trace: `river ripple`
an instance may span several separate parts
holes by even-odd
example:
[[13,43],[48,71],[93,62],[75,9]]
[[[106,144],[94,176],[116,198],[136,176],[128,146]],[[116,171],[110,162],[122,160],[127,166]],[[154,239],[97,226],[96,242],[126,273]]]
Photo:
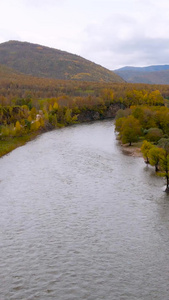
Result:
[[8,155],[0,159],[0,281],[0,300],[45,300],[49,299],[68,300],[102,300],[142,300],[169,300],[169,294],[169,199],[164,192],[164,183],[163,179],[155,177],[153,167],[146,168],[142,158],[135,158],[124,155],[116,140],[112,121],[106,121],[75,126],[54,131],[44,134],[26,145],[17,149]]

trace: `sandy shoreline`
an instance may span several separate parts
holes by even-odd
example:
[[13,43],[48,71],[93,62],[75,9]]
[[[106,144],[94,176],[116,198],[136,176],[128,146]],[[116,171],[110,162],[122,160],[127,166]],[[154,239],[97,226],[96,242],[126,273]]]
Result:
[[142,157],[141,149],[139,147],[133,146],[129,146],[128,144],[122,145],[124,144],[121,144],[123,153],[124,153],[130,156],[137,157]]

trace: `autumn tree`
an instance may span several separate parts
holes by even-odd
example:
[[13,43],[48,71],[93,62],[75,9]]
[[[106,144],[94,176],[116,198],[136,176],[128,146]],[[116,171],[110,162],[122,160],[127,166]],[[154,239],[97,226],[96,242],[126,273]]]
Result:
[[157,143],[157,142],[162,138],[163,134],[162,130],[158,128],[151,128],[147,130],[146,138],[151,142]]
[[139,120],[138,120],[131,115],[128,116],[128,117],[124,119],[121,129],[121,135],[122,143],[124,144],[128,142],[130,147],[133,142],[137,142],[138,140],[139,135],[141,134],[141,126]]
[[19,121],[17,121],[15,125],[15,129],[17,134],[20,134],[22,127]]
[[141,151],[145,160],[145,163],[148,164],[149,164],[149,154],[150,150],[153,146],[151,143],[146,140],[145,139],[141,147]]
[[117,119],[116,118],[115,125],[115,129],[118,133],[119,132],[120,137],[121,139],[121,134],[124,122],[125,122],[125,117],[121,117]]
[[105,88],[102,92],[102,97],[106,104],[107,103],[112,103],[114,99],[114,93],[112,89]]
[[163,152],[160,157],[161,174],[161,176],[162,176],[166,178],[166,192],[168,192],[169,194],[169,153],[168,155],[167,151],[163,150]]
[[159,90],[154,90],[156,91],[152,91],[148,96],[148,105],[164,105],[164,101],[163,97],[160,92]]
[[159,142],[160,147],[162,147],[162,151],[163,150],[160,156],[160,162],[161,172],[161,176],[165,177],[166,179],[166,192],[168,192],[169,194],[169,137],[167,140],[166,138],[162,138]]
[[149,151],[148,156],[149,154],[149,161],[150,165],[155,166],[155,171],[158,172],[159,170],[160,159],[163,154],[163,149],[156,146],[153,146]]

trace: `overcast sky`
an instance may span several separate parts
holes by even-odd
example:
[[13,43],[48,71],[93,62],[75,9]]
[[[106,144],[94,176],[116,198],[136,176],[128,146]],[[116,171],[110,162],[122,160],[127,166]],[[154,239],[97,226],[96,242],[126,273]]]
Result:
[[0,43],[10,40],[14,40],[25,41],[39,44],[70,52],[81,56],[112,70],[126,65],[139,66],[143,66],[157,64],[169,64],[169,0],[68,0],[0,0]]

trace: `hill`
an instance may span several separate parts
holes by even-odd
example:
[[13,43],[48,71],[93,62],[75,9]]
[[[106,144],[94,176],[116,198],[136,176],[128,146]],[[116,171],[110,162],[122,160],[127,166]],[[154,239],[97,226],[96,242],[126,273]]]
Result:
[[99,82],[115,82],[119,83],[125,81],[113,72],[103,67],[81,57],[67,52],[35,44],[24,42],[14,41],[11,41],[0,44],[0,64],[4,65],[18,72],[38,77],[68,80],[96,81]]
[[114,71],[115,73],[121,77],[126,81],[130,83],[138,83],[157,84],[169,84],[169,65],[153,65],[155,66],[141,67],[126,67],[115,70]]
[[0,79],[8,79],[19,78],[19,77],[24,75],[25,77],[25,75],[15,70],[4,65],[0,64]]

